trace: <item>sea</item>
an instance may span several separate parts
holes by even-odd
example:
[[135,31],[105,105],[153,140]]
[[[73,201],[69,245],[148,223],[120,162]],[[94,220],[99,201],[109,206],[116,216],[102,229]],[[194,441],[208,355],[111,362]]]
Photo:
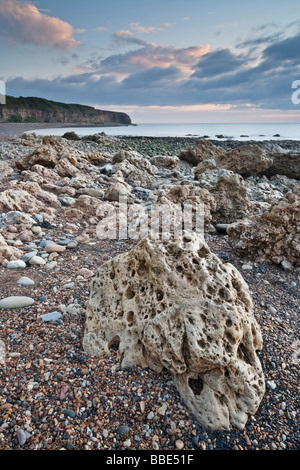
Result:
[[242,141],[252,140],[256,141],[271,140],[279,141],[282,140],[300,140],[300,123],[251,123],[247,124],[229,123],[141,123],[128,126],[106,127],[67,127],[32,130],[31,129],[30,133],[34,132],[38,135],[45,135],[62,136],[64,133],[73,131],[80,136],[91,135],[103,132],[109,136],[133,136],[156,137],[184,137],[201,138],[225,140],[229,139]]

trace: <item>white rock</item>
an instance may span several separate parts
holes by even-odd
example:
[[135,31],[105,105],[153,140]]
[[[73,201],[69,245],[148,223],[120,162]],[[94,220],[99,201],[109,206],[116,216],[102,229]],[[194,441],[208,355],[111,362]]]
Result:
[[46,264],[46,262],[42,257],[38,256],[34,256],[30,259],[29,263],[30,265],[37,266],[42,266]]
[[253,313],[253,305],[246,282],[236,268],[229,263],[225,264],[210,250],[203,237],[185,233],[182,239],[163,242],[148,238],[140,241],[131,251],[124,253],[105,263],[96,271],[90,286],[91,292],[86,312],[86,322],[83,343],[84,350],[88,353],[97,356],[108,354],[113,346],[119,344],[118,353],[122,367],[137,365],[149,367],[158,373],[165,368],[171,373],[173,381],[183,399],[203,426],[212,429],[244,428],[249,415],[254,415],[264,394],[265,386],[262,368],[256,351],[262,348],[261,332]]
[[2,299],[0,302],[0,308],[5,309],[12,309],[26,307],[33,305],[35,302],[32,298],[28,297],[20,296],[12,296]]
[[10,261],[7,266],[8,269],[25,269],[26,267],[26,263],[24,261],[20,260],[13,260],[15,261]]
[[35,284],[35,282],[31,279],[27,277],[23,277],[18,280],[18,284],[24,286],[30,286]]

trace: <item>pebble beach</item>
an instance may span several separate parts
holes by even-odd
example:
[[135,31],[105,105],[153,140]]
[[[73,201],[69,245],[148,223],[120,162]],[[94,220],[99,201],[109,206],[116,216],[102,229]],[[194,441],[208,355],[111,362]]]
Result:
[[[8,232],[14,236],[5,238],[9,245],[33,254],[23,261],[25,266],[9,269],[7,264],[0,266],[1,300],[12,297],[33,299],[32,305],[0,308],[0,450],[143,450],[166,451],[237,450],[298,450],[300,441],[299,420],[299,340],[300,268],[284,270],[282,266],[265,261],[252,261],[239,256],[228,242],[228,235],[221,233],[207,233],[205,237],[210,249],[222,260],[235,266],[248,284],[252,297],[255,317],[261,328],[264,348],[258,353],[266,380],[266,391],[255,416],[250,416],[244,430],[209,431],[198,422],[179,395],[167,370],[158,375],[152,370],[134,366],[121,369],[116,350],[112,349],[109,357],[92,357],[86,354],[82,346],[85,323],[85,310],[90,292],[90,280],[97,268],[117,255],[130,250],[137,242],[133,240],[99,240],[93,230],[88,232],[77,227],[78,231],[66,230],[63,205],[57,208],[56,217],[48,223],[34,224],[29,239],[18,237],[18,231],[11,227]],[[101,152],[106,157],[121,151],[134,151],[149,159],[157,155],[174,156],[194,143],[198,139],[128,138],[104,138],[99,140],[88,139],[68,140],[67,144],[81,153]],[[42,139],[3,133],[0,142],[0,160],[10,163],[32,152],[41,145]],[[158,189],[186,180],[192,181],[185,166],[174,171],[164,167],[157,172]],[[104,172],[98,182],[85,188],[101,191],[106,189],[109,182]],[[22,179],[22,173],[15,170],[1,184],[1,192],[9,188],[10,181]],[[135,185],[137,196],[143,204],[153,189],[149,186],[144,193]],[[52,252],[46,250],[49,240],[58,248]],[[81,185],[70,197],[76,198],[82,189]],[[234,147],[237,143],[222,142],[222,146]],[[57,138],[58,142],[65,142],[64,138]],[[36,256],[36,262],[28,262]]]

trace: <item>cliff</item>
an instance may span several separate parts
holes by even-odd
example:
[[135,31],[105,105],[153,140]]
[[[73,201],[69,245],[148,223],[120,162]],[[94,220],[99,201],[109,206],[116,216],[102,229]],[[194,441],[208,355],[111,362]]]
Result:
[[6,96],[6,105],[0,105],[0,122],[20,122],[53,123],[67,123],[93,125],[132,125],[130,117],[124,113],[111,111],[99,110],[89,106],[74,104],[69,104],[46,100],[42,98],[28,97],[20,97],[18,98]]

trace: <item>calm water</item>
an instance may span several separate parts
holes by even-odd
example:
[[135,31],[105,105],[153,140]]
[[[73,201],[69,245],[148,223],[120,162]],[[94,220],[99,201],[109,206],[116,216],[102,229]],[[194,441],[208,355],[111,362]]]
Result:
[[[223,135],[226,140],[228,138],[238,140],[300,140],[300,124],[273,124],[226,124],[222,123],[218,124],[199,124],[195,123],[173,124],[142,123],[135,126],[113,127],[79,127],[43,129],[35,131],[37,135],[53,135],[60,136],[67,132],[72,131],[76,132],[79,136],[90,135],[97,133],[104,132],[110,136],[127,136],[182,137],[192,136],[200,137],[207,136],[211,139],[215,139],[217,135]],[[279,137],[274,136],[279,133]]]

